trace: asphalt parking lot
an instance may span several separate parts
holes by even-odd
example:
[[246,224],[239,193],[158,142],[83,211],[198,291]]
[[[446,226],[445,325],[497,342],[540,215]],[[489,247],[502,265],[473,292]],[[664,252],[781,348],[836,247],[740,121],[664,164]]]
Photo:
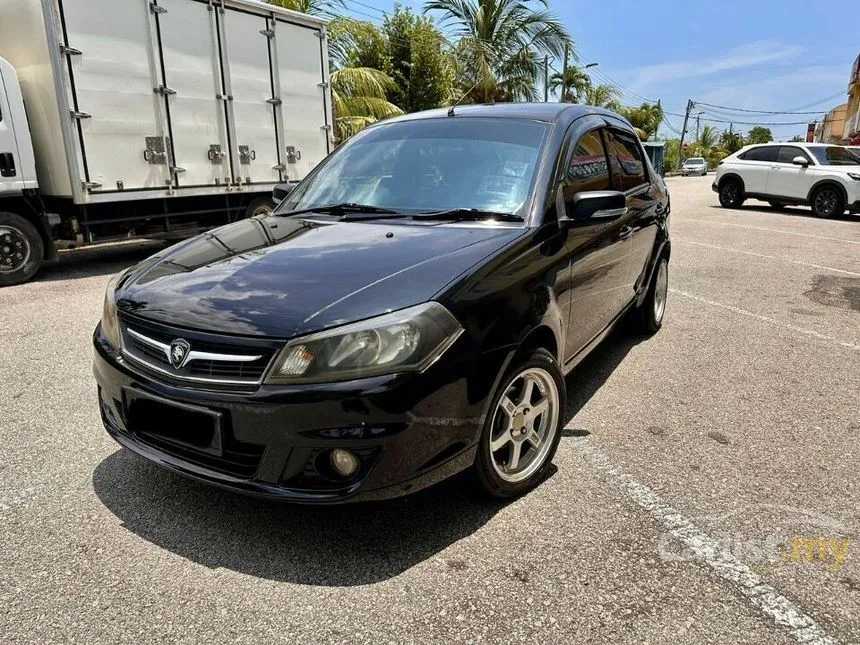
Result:
[[468,491],[459,477],[408,498],[379,504],[320,509],[267,504],[207,488],[158,469],[120,449],[101,429],[92,377],[90,335],[98,319],[108,275],[149,254],[153,246],[128,245],[102,253],[70,253],[30,284],[0,290],[0,640],[4,643],[195,643],[199,642],[296,643],[860,643],[860,217],[819,221],[801,207],[777,211],[752,200],[738,212],[719,208],[709,177],[671,178],[673,251],[668,310],[662,331],[648,340],[615,333],[569,376],[569,419],[551,477],[530,495],[510,503],[488,503]]

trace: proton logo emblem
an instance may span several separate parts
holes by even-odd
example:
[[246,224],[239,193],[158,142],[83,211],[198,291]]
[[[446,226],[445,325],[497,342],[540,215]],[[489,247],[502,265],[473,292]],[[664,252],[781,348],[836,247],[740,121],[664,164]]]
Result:
[[190,345],[185,339],[179,338],[172,341],[169,347],[169,359],[172,366],[177,369],[182,367],[189,353]]

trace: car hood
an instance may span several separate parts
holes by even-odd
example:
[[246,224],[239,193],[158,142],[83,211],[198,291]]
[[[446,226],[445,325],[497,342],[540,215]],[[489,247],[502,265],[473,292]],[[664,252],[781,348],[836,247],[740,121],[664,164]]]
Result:
[[251,218],[203,234],[161,252],[132,268],[120,283],[116,293],[117,305],[122,312],[182,327],[225,333],[286,338],[377,315],[429,300],[458,275],[527,232],[524,228],[393,223],[382,220],[370,222],[330,222],[272,216]]

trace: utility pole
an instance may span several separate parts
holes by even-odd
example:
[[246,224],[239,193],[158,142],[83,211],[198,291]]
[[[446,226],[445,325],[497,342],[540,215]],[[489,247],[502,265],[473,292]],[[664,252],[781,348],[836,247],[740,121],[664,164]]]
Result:
[[567,89],[567,79],[569,59],[569,44],[565,44],[563,66],[562,77],[561,94],[558,102],[565,102],[565,98]]
[[700,126],[700,114],[697,114],[696,119],[696,140],[700,139],[699,138]]
[[657,103],[657,108],[660,115],[660,121],[658,121],[654,134],[654,140],[656,141],[658,138],[659,128],[662,123],[663,115],[661,103],[661,99],[659,97]]
[[690,113],[694,107],[694,103],[692,99],[688,99],[681,135],[679,147],[679,160],[678,167],[680,168],[682,161],[683,154],[684,140],[686,133]]
[[544,75],[545,79],[544,98],[544,103],[548,102],[549,90],[548,60],[548,56],[545,54],[544,63]]

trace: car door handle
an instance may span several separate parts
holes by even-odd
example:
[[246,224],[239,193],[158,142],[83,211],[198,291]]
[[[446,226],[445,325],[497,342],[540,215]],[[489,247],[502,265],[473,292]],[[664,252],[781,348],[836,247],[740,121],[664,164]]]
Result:
[[619,239],[625,239],[629,237],[634,231],[633,227],[625,225],[619,229]]

